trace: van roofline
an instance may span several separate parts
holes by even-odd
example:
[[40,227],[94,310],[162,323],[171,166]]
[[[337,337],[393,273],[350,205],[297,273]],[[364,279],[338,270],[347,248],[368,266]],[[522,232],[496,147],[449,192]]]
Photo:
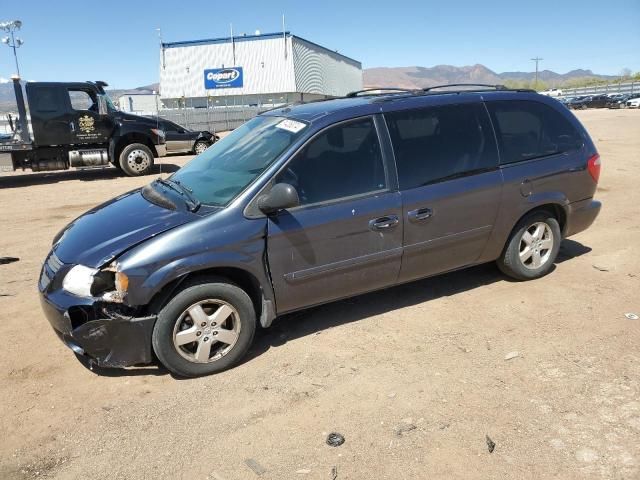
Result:
[[[328,115],[339,112],[345,112],[371,105],[384,103],[389,104],[396,102],[413,99],[421,99],[456,96],[481,95],[490,97],[495,96],[503,97],[510,94],[527,94],[539,96],[544,99],[551,98],[539,94],[533,89],[511,89],[500,85],[450,84],[421,89],[408,89],[391,87],[385,88],[374,88],[351,92],[344,97],[340,97],[298,102],[282,105],[263,111],[259,115],[270,115],[283,116],[312,122]],[[448,87],[462,87],[470,87],[469,88],[450,90],[435,90]],[[327,109],[321,109],[321,105],[326,105]]]

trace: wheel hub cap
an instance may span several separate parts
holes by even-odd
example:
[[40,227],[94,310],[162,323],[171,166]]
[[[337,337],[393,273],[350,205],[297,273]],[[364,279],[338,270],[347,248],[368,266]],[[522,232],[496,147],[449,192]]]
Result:
[[194,363],[210,363],[218,360],[232,350],[238,340],[241,328],[240,318],[236,309],[225,301],[217,299],[207,299],[192,305],[183,312],[176,322],[173,334],[173,341],[176,351],[185,359]]
[[549,225],[543,222],[537,222],[525,230],[520,241],[519,256],[521,262],[527,269],[537,269],[543,266],[549,261],[554,244],[554,238],[553,233]]
[[151,163],[151,160],[146,152],[142,150],[137,149],[130,152],[127,157],[127,162],[129,167],[133,170],[137,172],[141,172],[147,169]]

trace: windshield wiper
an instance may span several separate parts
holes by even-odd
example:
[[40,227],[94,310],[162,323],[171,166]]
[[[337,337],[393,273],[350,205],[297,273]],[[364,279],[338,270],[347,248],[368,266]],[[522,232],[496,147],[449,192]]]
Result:
[[192,190],[185,186],[180,183],[179,181],[167,180],[160,178],[155,180],[162,185],[167,187],[178,193],[180,196],[185,197],[185,202],[191,212],[196,212],[199,208],[201,206],[201,202],[196,199],[192,194]]

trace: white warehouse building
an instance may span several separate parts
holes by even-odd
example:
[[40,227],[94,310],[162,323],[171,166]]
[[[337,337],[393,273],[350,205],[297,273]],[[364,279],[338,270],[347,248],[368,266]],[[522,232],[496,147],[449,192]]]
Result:
[[272,105],[323,98],[343,96],[349,92],[362,89],[362,67],[360,62],[286,32],[201,40],[162,43],[160,63],[160,94],[163,105],[167,108],[191,107],[202,108],[229,105]]

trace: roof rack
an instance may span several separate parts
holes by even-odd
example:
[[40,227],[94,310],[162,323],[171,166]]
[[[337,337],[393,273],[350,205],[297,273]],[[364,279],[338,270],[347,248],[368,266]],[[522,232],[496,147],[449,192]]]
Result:
[[505,90],[509,90],[505,85],[495,84],[496,85],[491,84],[471,83],[459,83],[455,84],[449,84],[432,86],[432,87],[423,88],[422,91],[427,92],[437,89],[451,87],[481,87],[484,89]]
[[409,93],[415,93],[420,91],[420,90],[400,88],[390,87],[386,87],[384,88],[372,88],[355,91],[348,93],[344,98],[354,98],[362,94],[374,95],[378,93],[375,92],[386,92]]

